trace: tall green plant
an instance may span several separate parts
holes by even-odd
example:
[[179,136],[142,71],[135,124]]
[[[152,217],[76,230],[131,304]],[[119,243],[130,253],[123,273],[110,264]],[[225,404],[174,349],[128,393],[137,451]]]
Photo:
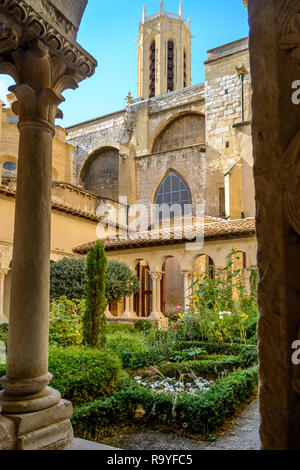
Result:
[[84,343],[94,348],[98,347],[103,348],[105,343],[105,336],[106,318],[105,311],[107,304],[106,293],[106,279],[107,259],[106,257],[103,243],[97,242],[92,251],[88,253],[87,260],[87,273],[86,296],[86,310],[83,319],[83,339]]

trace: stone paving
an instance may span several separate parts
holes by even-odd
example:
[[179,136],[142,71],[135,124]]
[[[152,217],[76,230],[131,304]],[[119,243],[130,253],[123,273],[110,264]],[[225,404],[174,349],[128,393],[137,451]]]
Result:
[[155,430],[146,430],[136,433],[131,434],[114,441],[113,445],[124,450],[218,450],[260,450],[259,427],[259,408],[258,401],[256,398],[247,408],[234,418],[226,428],[223,435],[213,442],[201,441],[197,439]]

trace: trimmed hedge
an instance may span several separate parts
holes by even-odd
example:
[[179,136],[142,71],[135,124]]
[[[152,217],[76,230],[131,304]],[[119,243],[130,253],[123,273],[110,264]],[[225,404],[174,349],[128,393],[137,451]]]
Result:
[[76,437],[94,439],[101,428],[110,424],[120,424],[121,422],[133,420],[136,409],[142,405],[147,420],[163,424],[176,425],[195,433],[207,434],[213,432],[224,423],[225,419],[235,412],[239,404],[249,397],[257,386],[258,380],[257,365],[247,370],[237,370],[231,373],[225,378],[217,380],[208,392],[203,392],[198,395],[181,394],[175,403],[173,396],[162,393],[155,393],[133,382],[127,384],[122,391],[118,392],[106,400],[99,400],[75,410],[72,420]]
[[[125,373],[122,369],[121,361],[117,356],[111,353],[94,350],[86,349],[50,347],[49,354],[49,370],[53,376],[50,386],[59,391],[64,399],[70,400],[74,406],[79,406],[103,396],[110,396],[120,389],[121,380]],[[0,365],[0,376],[5,375],[6,366]]]
[[243,362],[239,356],[236,357],[232,356],[225,356],[217,360],[207,358],[207,359],[193,361],[189,361],[181,363],[169,363],[158,365],[157,368],[165,377],[172,377],[179,378],[181,374],[192,372],[197,375],[202,377],[206,379],[213,379],[219,377],[224,371],[230,372],[243,366]]
[[177,343],[176,347],[178,350],[182,350],[192,348],[202,348],[206,350],[208,354],[217,354],[238,355],[244,351],[257,351],[257,345],[248,344],[230,343],[216,343],[193,341],[182,341]]

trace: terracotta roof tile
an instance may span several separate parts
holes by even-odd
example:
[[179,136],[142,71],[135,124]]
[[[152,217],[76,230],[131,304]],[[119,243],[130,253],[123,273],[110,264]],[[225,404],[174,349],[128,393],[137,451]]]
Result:
[[[130,234],[124,240],[124,235],[120,235],[103,240],[106,251],[115,251],[128,249],[180,244],[195,241],[196,235],[200,236],[204,233],[204,241],[223,239],[228,239],[255,236],[256,232],[255,218],[246,219],[208,223],[197,226],[185,227],[183,237],[181,228],[173,228],[166,230],[161,229],[145,232]],[[91,250],[97,241],[94,241],[74,248],[74,253],[84,254]]]

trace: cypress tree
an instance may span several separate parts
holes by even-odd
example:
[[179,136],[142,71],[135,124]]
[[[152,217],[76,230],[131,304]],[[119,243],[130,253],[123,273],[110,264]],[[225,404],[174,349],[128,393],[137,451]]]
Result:
[[83,340],[85,344],[94,348],[98,347],[102,348],[105,343],[105,335],[106,317],[105,312],[107,304],[106,294],[105,296],[106,288],[107,264],[107,259],[105,253],[103,242],[97,242],[92,251],[88,253],[87,260],[87,273],[86,296],[86,310],[83,319]]

